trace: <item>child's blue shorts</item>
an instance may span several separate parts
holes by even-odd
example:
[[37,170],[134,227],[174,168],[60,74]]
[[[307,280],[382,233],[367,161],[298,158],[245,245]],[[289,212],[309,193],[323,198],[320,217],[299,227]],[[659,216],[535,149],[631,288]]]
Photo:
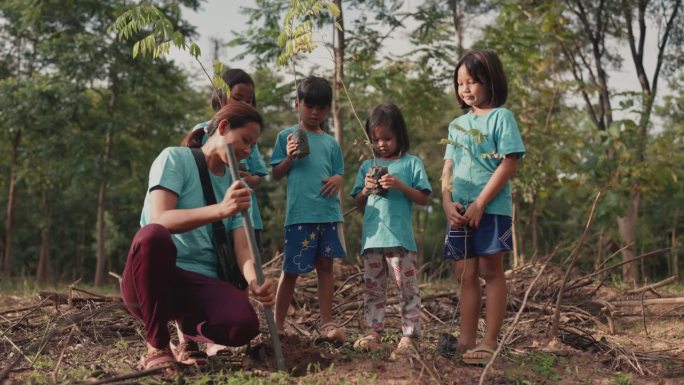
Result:
[[346,258],[346,252],[341,242],[341,236],[337,233],[343,229],[337,221],[332,223],[322,223],[294,224],[285,227],[285,239],[283,269],[284,272],[292,274],[302,274],[307,273],[313,270],[315,266],[315,261],[317,257],[335,258]]
[[444,246],[444,258],[458,260],[475,257],[491,255],[512,250],[512,220],[510,216],[483,213],[478,229],[473,229],[468,226],[464,226],[457,228],[446,227],[447,229]]

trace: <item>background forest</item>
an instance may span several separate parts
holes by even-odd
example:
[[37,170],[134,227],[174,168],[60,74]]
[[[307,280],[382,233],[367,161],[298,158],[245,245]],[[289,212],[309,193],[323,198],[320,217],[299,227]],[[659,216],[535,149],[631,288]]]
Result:
[[[577,260],[580,268],[589,271],[611,257],[627,261],[614,280],[628,282],[657,281],[677,274],[683,263],[677,259],[677,245],[682,243],[684,194],[684,75],[684,15],[680,1],[508,0],[504,1],[426,0],[413,5],[410,13],[400,0],[335,0],[343,12],[336,21],[344,28],[335,30],[329,14],[316,19],[318,29],[331,32],[317,37],[335,65],[322,68],[295,60],[287,66],[277,67],[277,37],[290,1],[256,0],[253,8],[234,9],[250,16],[244,33],[223,38],[242,50],[252,65],[244,68],[256,81],[258,106],[268,122],[259,144],[267,160],[278,131],[297,122],[293,106],[294,70],[298,77],[313,74],[328,77],[337,92],[328,130],[341,142],[345,157],[345,194],[349,192],[367,149],[354,109],[362,122],[372,106],[388,100],[398,104],[407,120],[413,152],[424,160],[434,191],[438,191],[448,123],[461,113],[453,96],[452,71],[460,53],[469,48],[490,47],[499,53],[510,81],[507,107],[515,114],[528,151],[513,182],[514,192],[516,251],[508,261],[513,266],[560,248],[555,258],[565,259],[582,233],[595,195],[601,191],[596,218]],[[52,284],[80,279],[100,285],[112,283],[106,272],[122,272],[130,240],[138,228],[150,163],[164,147],[178,145],[187,130],[211,116],[209,87],[192,86],[187,73],[171,59],[131,58],[132,42],[121,42],[109,27],[132,2],[123,0],[5,0],[0,3],[0,255],[3,286],[32,282]],[[428,264],[426,275],[440,264],[445,223],[439,194],[435,193],[428,206],[414,208],[420,260]],[[286,185],[267,178],[257,191],[265,226],[264,243],[268,258],[281,250]],[[183,18],[183,8],[198,9],[201,0],[152,0],[185,36],[193,37],[196,29]],[[345,216],[348,249],[358,250],[362,216],[356,211]],[[387,39],[399,37],[411,48],[400,55],[384,49]],[[619,73],[625,84],[609,83],[609,77]],[[662,249],[658,255],[643,260],[635,257]],[[353,207],[347,196],[344,208]]]

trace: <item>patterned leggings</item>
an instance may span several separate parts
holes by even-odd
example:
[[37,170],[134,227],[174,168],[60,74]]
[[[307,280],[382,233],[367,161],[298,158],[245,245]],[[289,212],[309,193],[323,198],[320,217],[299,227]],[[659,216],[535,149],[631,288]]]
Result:
[[420,333],[420,323],[421,301],[418,284],[416,265],[417,254],[402,247],[392,247],[390,248],[374,248],[366,249],[364,253],[364,315],[367,323],[373,331],[379,332],[383,330],[387,296],[388,264],[402,295],[401,315],[403,336],[418,337]]

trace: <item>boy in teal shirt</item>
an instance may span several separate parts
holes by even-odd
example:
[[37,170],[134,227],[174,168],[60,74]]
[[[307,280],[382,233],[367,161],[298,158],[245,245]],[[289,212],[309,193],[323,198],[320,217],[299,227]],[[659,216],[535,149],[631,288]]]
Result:
[[[332,316],[333,278],[333,258],[343,258],[347,256],[340,236],[342,216],[338,194],[341,189],[344,167],[341,149],[333,137],[322,130],[321,126],[330,109],[332,98],[332,89],[325,79],[318,77],[309,77],[302,80],[298,86],[295,106],[299,114],[299,124],[279,132],[270,162],[273,167],[273,176],[278,181],[287,175],[287,201],[283,271],[279,282],[276,300],[275,316],[277,329],[282,333],[286,314],[291,301],[298,276],[316,269],[318,282],[318,293],[321,316],[320,335],[326,339],[342,342],[346,339],[344,330],[333,323]],[[309,155],[296,160],[294,155],[299,143],[292,138],[297,129],[304,130],[310,150]]]

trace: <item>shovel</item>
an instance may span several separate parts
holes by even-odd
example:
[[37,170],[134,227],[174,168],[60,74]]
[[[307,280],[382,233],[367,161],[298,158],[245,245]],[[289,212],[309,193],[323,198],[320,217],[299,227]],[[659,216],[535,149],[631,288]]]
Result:
[[[252,257],[258,285],[262,285],[265,280],[262,267],[261,258],[258,250],[251,217],[248,210],[243,210],[242,213],[244,227],[247,235],[249,251]],[[279,338],[277,333],[272,308],[263,306],[263,307],[272,340],[278,370],[286,371],[283,355]],[[234,149],[232,144],[227,144],[227,152],[231,174],[233,180],[241,180],[239,173],[239,166],[236,158]]]

